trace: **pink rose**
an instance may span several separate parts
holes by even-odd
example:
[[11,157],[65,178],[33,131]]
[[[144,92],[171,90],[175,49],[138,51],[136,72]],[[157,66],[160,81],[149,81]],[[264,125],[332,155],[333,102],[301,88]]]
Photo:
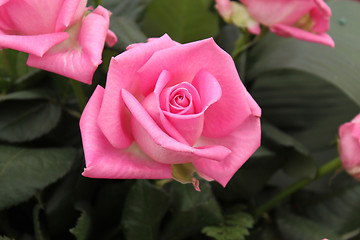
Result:
[[340,157],[342,161],[344,167],[347,172],[351,175],[358,180],[360,180],[360,113],[350,122],[344,124],[340,126],[339,131],[339,145]]
[[[298,39],[322,44],[334,47],[334,42],[330,36],[326,33],[329,28],[329,22],[331,14],[331,10],[323,0],[239,0],[244,4],[245,4],[250,15],[253,19],[269,28],[273,33],[286,37],[293,37]],[[260,32],[252,32],[257,34]],[[258,28],[253,28],[254,29],[260,29]]]
[[110,65],[105,89],[98,86],[89,101],[82,115],[80,122],[86,165],[83,175],[88,177],[99,178],[132,179],[168,179],[173,177],[178,180],[173,171],[182,167],[193,170],[206,180],[215,180],[225,186],[233,175],[254,152],[260,146],[260,120],[261,110],[245,88],[240,80],[231,56],[217,46],[213,38],[181,45],[165,35],[157,39],[150,39],[148,43],[142,43],[129,46],[127,51],[112,59]]
[[26,64],[32,67],[39,68],[72,78],[85,83],[91,84],[93,74],[98,66],[101,62],[102,51],[106,40],[109,45],[113,45],[117,41],[115,36],[109,29],[109,20],[110,12],[100,6],[84,17],[87,10],[86,6],[87,0],[55,0],[47,1],[25,0],[0,0],[0,49],[5,48],[10,48],[30,54]]

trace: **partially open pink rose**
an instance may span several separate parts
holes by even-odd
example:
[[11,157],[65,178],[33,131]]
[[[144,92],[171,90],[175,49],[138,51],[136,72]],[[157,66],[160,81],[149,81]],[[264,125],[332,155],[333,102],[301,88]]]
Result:
[[260,120],[261,110],[245,88],[240,80],[231,56],[217,46],[213,38],[181,45],[165,35],[160,38],[152,39],[147,43],[136,44],[129,46],[127,51],[112,59],[110,65],[105,89],[98,86],[89,101],[82,115],[80,122],[86,166],[83,176],[98,178],[163,179],[176,178],[174,171],[179,167],[193,168],[199,175],[207,180],[215,180],[225,186],[233,175],[255,151],[260,146]]
[[344,124],[340,126],[339,131],[339,145],[340,157],[342,161],[344,167],[347,172],[351,175],[358,180],[360,180],[360,113],[350,122]]
[[[334,47],[334,42],[330,36],[326,33],[329,28],[329,23],[331,14],[331,10],[323,0],[238,0],[245,4],[250,15],[254,20],[268,27],[273,32],[281,36],[288,37],[293,37],[301,40],[318,43]],[[257,34],[260,32],[252,32]],[[258,28],[253,28],[254,29],[260,29]]]
[[53,0],[49,1],[27,0],[0,0],[0,49],[9,48],[24,52],[29,53],[29,57],[27,63],[29,66],[42,69],[66,76],[85,83],[91,84],[93,74],[100,63],[105,40],[111,45],[115,44],[116,40],[116,36],[109,30],[109,22],[110,12],[100,6],[85,16],[87,10],[86,6],[87,0]]

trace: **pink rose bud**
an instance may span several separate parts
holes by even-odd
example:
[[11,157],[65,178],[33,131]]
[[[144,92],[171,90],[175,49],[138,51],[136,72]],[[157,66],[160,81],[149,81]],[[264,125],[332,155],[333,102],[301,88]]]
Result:
[[215,180],[225,186],[237,170],[241,167],[260,145],[260,120],[261,110],[242,84],[231,56],[217,46],[212,38],[185,44],[179,44],[165,35],[160,38],[152,39],[148,42],[132,45],[124,52],[111,60],[105,89],[100,86],[96,89],[83,112],[80,122],[86,165],[83,176],[97,178],[130,179],[166,179],[173,178],[183,183],[192,183],[198,189],[198,181],[192,176],[195,172],[206,180]]
[[47,1],[25,0],[2,0],[0,3],[0,49],[9,48],[24,52],[29,53],[29,57],[27,63],[29,66],[46,70],[86,83],[91,84],[93,75],[98,66],[101,62],[102,53],[105,41],[110,45],[114,45],[117,40],[115,35],[109,29],[109,18],[111,13],[104,8],[100,6],[93,11],[86,15],[88,8],[86,8],[87,0],[55,0]]
[[340,126],[339,131],[339,145],[340,157],[342,161],[344,167],[347,172],[351,175],[358,180],[360,180],[360,113],[350,122],[344,124]]
[[226,0],[216,0],[215,8],[217,9],[219,13],[226,22],[231,23],[239,27],[243,28],[247,28],[251,33],[255,34],[259,34],[261,31],[259,24],[250,16],[245,6],[244,5],[234,1]]
[[[329,23],[331,14],[331,10],[323,0],[301,0],[303,1],[295,0],[239,0],[245,5],[250,16],[259,23],[268,27],[274,33],[284,37],[293,37],[301,40],[318,43],[334,47],[334,42],[330,36],[326,33],[329,28]],[[253,23],[251,29],[256,29]],[[256,33],[256,31],[249,29],[252,33]]]
[[215,8],[217,9],[219,13],[226,22],[230,22],[231,17],[232,13],[231,2],[230,0],[215,0],[216,4],[215,3]]

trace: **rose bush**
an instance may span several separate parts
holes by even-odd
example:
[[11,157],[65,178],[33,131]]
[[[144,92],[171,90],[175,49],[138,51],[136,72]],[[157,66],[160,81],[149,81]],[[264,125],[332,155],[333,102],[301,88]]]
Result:
[[5,48],[9,48],[24,52],[29,53],[29,57],[27,63],[29,66],[42,69],[66,76],[85,83],[91,84],[93,74],[100,63],[105,40],[111,47],[116,41],[116,37],[109,29],[109,22],[110,12],[104,8],[100,6],[93,11],[86,15],[88,8],[86,8],[87,0],[57,0],[47,1],[25,0],[0,0],[0,49]]
[[342,161],[344,167],[346,171],[356,179],[360,180],[360,113],[350,122],[344,124],[340,126],[339,131],[339,145],[340,157]]
[[[293,37],[301,40],[318,43],[334,47],[334,40],[326,33],[329,29],[329,23],[331,15],[331,10],[323,0],[306,0],[302,1],[296,0],[238,0],[246,6],[247,12],[235,2],[231,2],[231,5],[224,2],[230,2],[230,0],[216,0],[219,13],[225,18],[233,20],[234,24],[247,27],[252,34],[260,34],[260,29],[259,24],[269,27],[270,31],[278,35],[285,37]],[[242,16],[232,16],[238,14],[239,11]]]
[[211,39],[203,40],[186,44],[179,44],[165,35],[160,38],[150,40],[146,43],[135,44],[128,47],[128,50],[111,60],[105,89],[98,86],[89,101],[81,117],[80,124],[86,163],[86,167],[83,173],[84,176],[96,178],[167,179],[172,177],[182,182],[186,182],[187,177],[177,173],[184,171],[190,175],[195,171],[205,180],[215,180],[225,186],[233,175],[255,151],[260,146],[260,120],[261,110],[242,84],[231,56],[224,51]]

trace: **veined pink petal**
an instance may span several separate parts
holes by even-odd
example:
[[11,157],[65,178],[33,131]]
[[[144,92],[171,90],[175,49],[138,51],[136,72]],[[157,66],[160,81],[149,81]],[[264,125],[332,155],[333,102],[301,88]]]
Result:
[[9,48],[24,52],[35,55],[40,57],[51,48],[56,45],[64,41],[68,38],[68,34],[64,32],[58,32],[60,33],[55,33],[36,35],[31,36],[13,35],[4,35],[0,33],[0,48]]
[[155,87],[159,75],[165,68],[169,71],[173,77],[169,85],[173,85],[185,81],[191,82],[200,70],[205,70],[211,74],[217,80],[221,87],[222,93],[221,99],[209,107],[206,112],[206,125],[203,131],[203,135],[209,137],[220,137],[225,136],[237,128],[247,117],[250,113],[245,94],[246,90],[239,78],[233,61],[230,55],[217,46],[213,39],[206,39],[200,41],[189,43],[158,51],[149,59],[139,71],[141,78],[140,86],[143,94],[148,95]]
[[164,36],[145,44],[140,48],[135,47],[119,55],[111,60],[107,79],[105,95],[98,119],[99,125],[105,135],[114,147],[119,148],[126,148],[132,143],[133,139],[130,132],[130,116],[127,116],[128,114],[121,97],[121,89],[126,89],[136,95],[140,95],[139,89],[139,77],[137,72],[142,65],[149,59],[154,52],[158,50],[175,46],[178,44],[172,40],[166,34]]
[[[80,31],[78,37],[77,35],[76,28],[71,34],[70,38],[66,41],[49,50],[43,57],[38,57],[30,55],[27,62],[28,65],[34,67],[57,73],[64,76],[89,84],[91,84],[93,75],[99,64],[101,64],[102,53],[106,37],[109,24],[109,11],[100,6],[89,14],[87,16],[84,20],[81,25]],[[74,25],[72,26],[75,28],[78,26]]]
[[229,156],[222,161],[218,162],[210,161],[207,159],[199,159],[193,163],[195,167],[199,172],[199,175],[209,180],[213,179],[215,180],[225,187],[228,182],[235,173],[248,159],[260,145],[260,137],[261,133],[260,122],[260,118],[251,114],[238,128],[226,137],[218,138],[201,138],[197,144],[221,144],[231,150],[232,152]]
[[41,69],[56,73],[82,82],[87,84],[91,84],[92,77],[97,67],[101,62],[101,60],[95,65],[86,55],[82,54],[80,49],[75,48],[62,52],[48,52],[42,57],[38,57],[30,54],[26,64],[32,67]]
[[104,93],[104,89],[98,85],[83,112],[80,122],[80,126],[82,137],[85,157],[86,165],[83,175],[87,177],[102,178],[127,179],[164,179],[171,178],[171,165],[163,164],[153,161],[141,152],[141,151],[134,143],[131,147],[122,150],[114,148],[107,140],[101,131],[97,124],[97,116],[99,112]]
[[193,148],[185,144],[180,143],[163,132],[132,94],[122,88],[122,96],[125,103],[132,115],[132,132],[136,142],[144,152],[154,160],[162,163],[173,164],[178,164],[192,162],[201,157],[213,160],[220,161],[227,157],[231,151],[225,147],[220,145],[210,146],[202,146],[199,148]]
[[288,37],[293,37],[298,39],[316,43],[320,43],[332,47],[336,46],[332,38],[326,33],[321,33],[317,34],[313,33],[294,27],[286,25],[278,24],[270,28],[271,31],[281,36]]

